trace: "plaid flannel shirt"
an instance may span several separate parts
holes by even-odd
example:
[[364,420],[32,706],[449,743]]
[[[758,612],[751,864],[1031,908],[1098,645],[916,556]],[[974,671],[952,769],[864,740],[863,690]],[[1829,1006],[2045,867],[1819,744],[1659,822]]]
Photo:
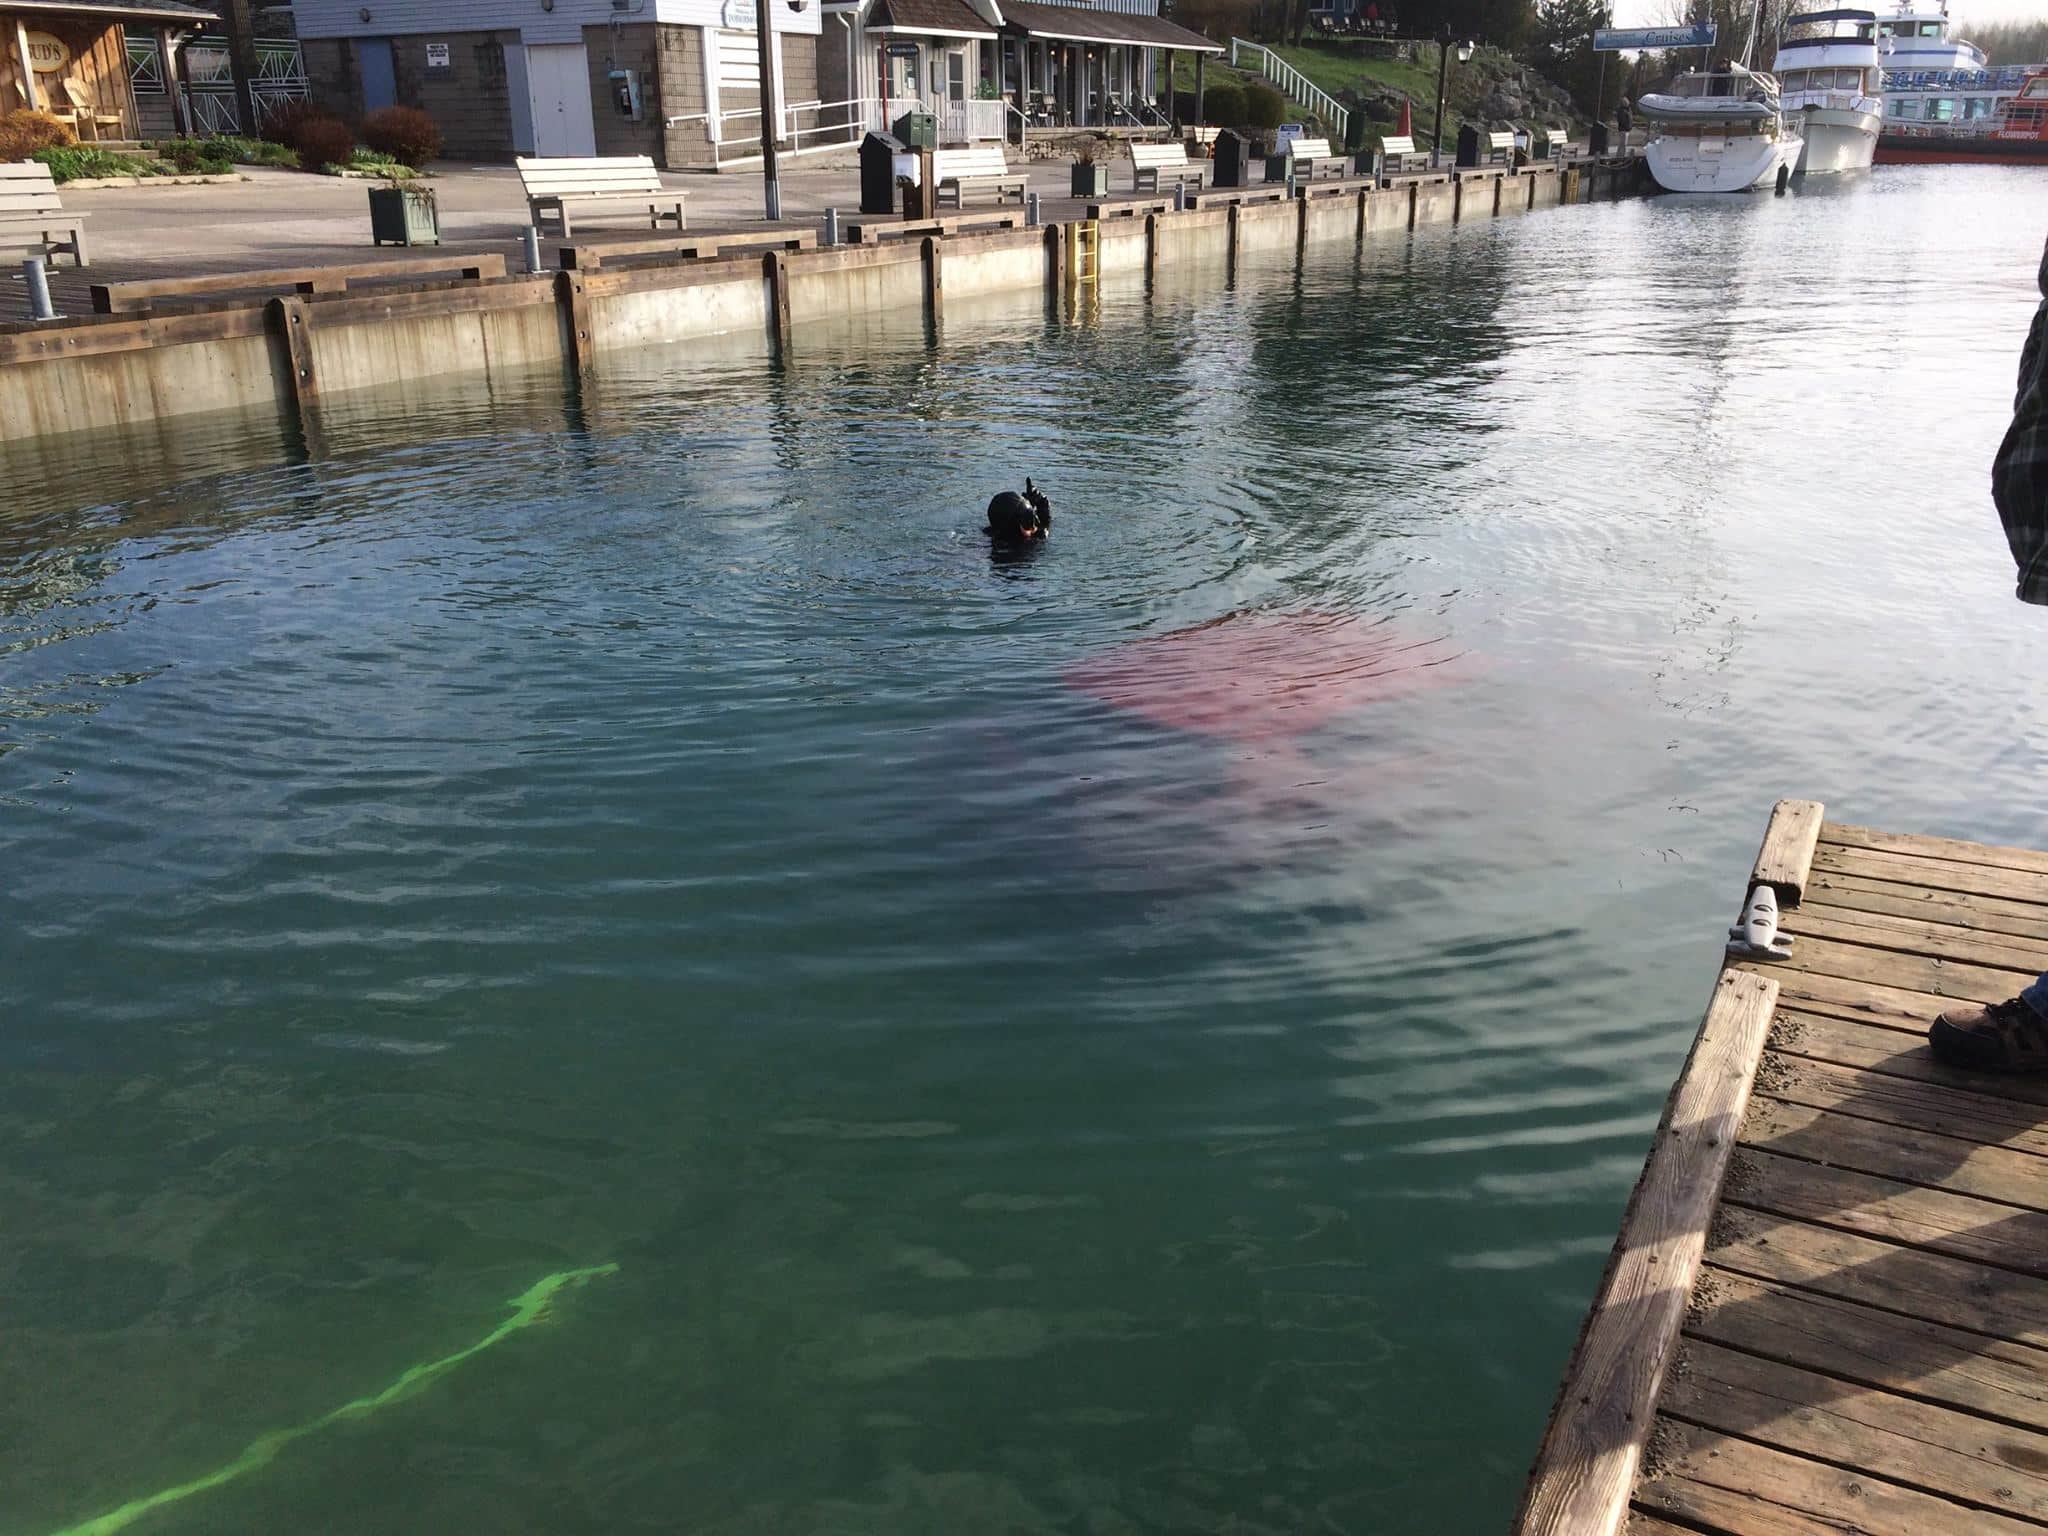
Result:
[[2013,421],[1994,458],[1993,494],[2018,570],[2017,596],[2024,602],[2048,605],[2048,248],[2044,248],[2039,283],[2043,296],[2022,353]]

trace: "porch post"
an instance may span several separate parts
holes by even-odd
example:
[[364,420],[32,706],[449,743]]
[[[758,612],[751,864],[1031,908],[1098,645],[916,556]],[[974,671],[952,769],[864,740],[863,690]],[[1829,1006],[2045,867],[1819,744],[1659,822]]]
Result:
[[1195,125],[1200,126],[1205,123],[1204,104],[1204,75],[1207,52],[1197,52],[1195,56],[1195,100],[1194,105]]
[[1169,121],[1178,124],[1175,87],[1176,50],[1169,48],[1165,50],[1165,84],[1164,89],[1165,115]]
[[170,100],[174,125],[181,136],[190,137],[192,133],[177,66],[176,42],[169,26],[159,26],[156,30],[156,38],[166,92]]
[[14,38],[22,79],[25,105],[28,110],[40,110],[43,105],[28,45],[25,23],[17,16],[14,28]]

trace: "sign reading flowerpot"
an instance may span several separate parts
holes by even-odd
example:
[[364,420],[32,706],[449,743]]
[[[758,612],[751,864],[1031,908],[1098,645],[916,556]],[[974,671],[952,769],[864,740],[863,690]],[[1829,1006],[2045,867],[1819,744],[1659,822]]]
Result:
[[59,73],[70,67],[71,51],[62,39],[46,32],[30,31],[24,34],[29,60],[34,71],[39,74]]

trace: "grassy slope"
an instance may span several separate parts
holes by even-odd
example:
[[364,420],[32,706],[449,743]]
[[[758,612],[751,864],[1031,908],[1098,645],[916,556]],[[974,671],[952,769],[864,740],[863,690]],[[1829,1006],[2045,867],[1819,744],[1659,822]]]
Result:
[[[1346,89],[1371,94],[1384,90],[1406,95],[1413,104],[1414,137],[1425,144],[1432,136],[1437,80],[1435,51],[1428,45],[1419,49],[1419,62],[1365,56],[1359,43],[1323,42],[1309,38],[1300,47],[1281,45],[1274,52],[1332,96]],[[1445,139],[1448,147],[1461,124],[1461,109],[1476,104],[1497,77],[1512,73],[1519,67],[1510,56],[1483,48],[1467,65],[1452,63],[1448,85]],[[1264,79],[1256,73],[1235,72],[1218,62],[1212,64],[1207,78],[1247,83]],[[1177,89],[1193,90],[1193,67],[1184,61],[1177,70]]]

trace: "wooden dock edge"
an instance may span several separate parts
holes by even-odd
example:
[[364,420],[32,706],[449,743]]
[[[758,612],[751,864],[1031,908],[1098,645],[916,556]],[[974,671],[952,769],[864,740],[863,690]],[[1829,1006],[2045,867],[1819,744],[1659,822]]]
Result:
[[[1780,992],[1777,981],[1740,971],[1722,970],[1684,1069],[1675,1084],[1624,1217],[1603,1278],[1569,1363],[1513,1529],[1517,1536],[1611,1536],[1622,1529],[1665,1374],[1684,1319]],[[1787,801],[1775,811],[1760,859],[1796,856],[1801,836],[1805,847],[1798,883],[1802,887],[1820,822],[1817,804]],[[1810,833],[1803,808],[1812,808]]]
[[1750,887],[1768,883],[1785,905],[1798,906],[1810,874],[1824,818],[1824,806],[1818,801],[1781,799],[1774,808],[1750,878]]

